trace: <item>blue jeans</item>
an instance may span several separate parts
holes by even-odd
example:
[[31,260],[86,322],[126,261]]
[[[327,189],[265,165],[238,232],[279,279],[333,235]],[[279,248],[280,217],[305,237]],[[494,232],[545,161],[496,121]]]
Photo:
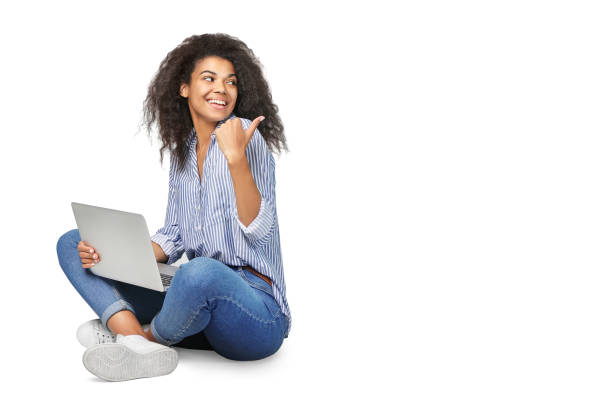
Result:
[[214,259],[202,257],[195,258],[181,266],[177,271],[168,290],[164,293],[101,277],[82,267],[77,247],[81,238],[78,230],[74,229],[61,236],[57,244],[58,259],[62,269],[73,286],[106,326],[108,319],[118,311],[127,310],[133,312],[141,324],[150,323],[153,335],[158,342],[165,345],[188,346],[179,343],[191,340],[191,344],[200,345],[204,348],[212,349],[226,358],[237,360],[255,360],[270,356],[278,350],[283,342],[287,326],[287,319],[274,299],[271,286],[258,276],[239,267],[231,267]]

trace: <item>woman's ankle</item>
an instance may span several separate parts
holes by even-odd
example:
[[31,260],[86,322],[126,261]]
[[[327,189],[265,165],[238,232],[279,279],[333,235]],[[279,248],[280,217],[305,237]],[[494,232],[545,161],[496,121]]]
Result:
[[151,327],[144,332],[144,337],[146,337],[149,341],[157,343],[157,342],[154,337],[152,333]]
[[122,310],[112,315],[109,319],[107,323],[108,327],[114,335],[120,334],[125,336],[137,334],[146,337],[145,333],[135,315],[131,311],[127,310]]

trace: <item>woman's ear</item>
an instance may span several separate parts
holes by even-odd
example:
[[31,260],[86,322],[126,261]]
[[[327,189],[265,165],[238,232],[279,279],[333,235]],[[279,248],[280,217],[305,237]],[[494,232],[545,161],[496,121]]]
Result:
[[189,90],[187,85],[183,83],[180,87],[180,91],[179,93],[182,97],[187,98],[188,98],[188,92]]

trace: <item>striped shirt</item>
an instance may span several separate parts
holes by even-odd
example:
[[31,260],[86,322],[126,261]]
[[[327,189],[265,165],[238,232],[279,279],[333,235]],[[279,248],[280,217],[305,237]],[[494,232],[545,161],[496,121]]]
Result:
[[[291,316],[287,301],[280,244],[279,228],[276,211],[275,184],[275,160],[260,132],[256,129],[247,146],[246,154],[253,177],[262,199],[258,215],[247,227],[239,220],[232,179],[225,157],[217,143],[215,129],[212,133],[210,144],[203,164],[201,181],[198,172],[196,149],[197,139],[196,131],[192,128],[188,141],[189,149],[184,169],[179,172],[177,159],[171,154],[169,177],[169,189],[167,211],[164,225],[150,239],[159,244],[168,258],[168,264],[175,263],[185,252],[189,260],[198,257],[213,258],[230,266],[249,266],[271,279],[273,294],[283,314],[287,316],[289,325],[286,336],[291,326]],[[252,120],[240,118],[244,130],[251,126]],[[232,113],[228,119],[236,118]]]

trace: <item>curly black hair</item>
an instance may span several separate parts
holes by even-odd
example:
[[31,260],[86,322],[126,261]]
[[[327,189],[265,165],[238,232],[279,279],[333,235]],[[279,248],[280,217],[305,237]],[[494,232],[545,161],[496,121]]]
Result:
[[187,140],[193,126],[187,100],[178,93],[182,83],[190,84],[192,72],[199,61],[208,56],[218,56],[231,62],[238,78],[238,96],[233,112],[236,116],[253,120],[262,114],[266,117],[257,127],[271,151],[280,154],[281,150],[288,150],[282,122],[278,114],[278,107],[273,102],[268,84],[263,75],[261,64],[251,49],[241,40],[223,33],[195,35],[187,38],[165,57],[149,86],[147,96],[143,103],[143,122],[150,136],[152,125],[157,121],[160,137],[163,145],[160,149],[160,163],[163,163],[164,151],[168,148],[172,155],[177,157],[179,169],[184,169],[188,151]]

